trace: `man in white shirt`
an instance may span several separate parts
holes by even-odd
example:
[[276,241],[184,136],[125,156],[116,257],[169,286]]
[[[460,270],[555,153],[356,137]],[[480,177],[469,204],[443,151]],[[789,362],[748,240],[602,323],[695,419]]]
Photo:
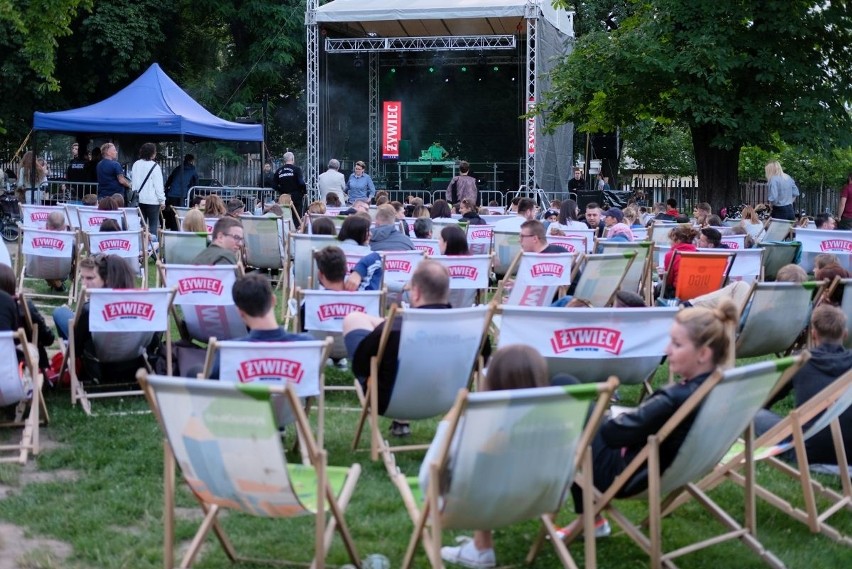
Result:
[[501,220],[494,224],[494,231],[505,232],[520,232],[521,226],[524,222],[535,219],[535,204],[533,200],[529,198],[522,198],[518,204],[518,214],[514,217]]
[[327,171],[319,175],[318,180],[318,188],[320,192],[322,201],[325,202],[326,196],[330,193],[335,193],[339,196],[341,203],[345,203],[345,189],[346,185],[345,176],[339,172],[340,164],[336,158],[329,161]]

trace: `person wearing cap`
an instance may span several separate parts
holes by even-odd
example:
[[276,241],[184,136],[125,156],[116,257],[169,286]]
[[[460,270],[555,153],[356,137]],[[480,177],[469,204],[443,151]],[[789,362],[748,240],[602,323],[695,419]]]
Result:
[[487,225],[486,221],[480,217],[479,212],[475,205],[476,203],[466,198],[460,201],[459,206],[459,212],[462,216],[462,221],[466,221],[470,225]]
[[542,221],[550,223],[557,222],[559,217],[559,209],[547,209],[542,217]]
[[635,239],[631,229],[623,222],[624,218],[622,210],[618,208],[611,208],[604,213],[604,221],[606,228],[606,235],[609,241],[631,242]]
[[236,198],[228,200],[227,207],[227,216],[236,218],[243,214],[245,210],[245,206],[241,199]]

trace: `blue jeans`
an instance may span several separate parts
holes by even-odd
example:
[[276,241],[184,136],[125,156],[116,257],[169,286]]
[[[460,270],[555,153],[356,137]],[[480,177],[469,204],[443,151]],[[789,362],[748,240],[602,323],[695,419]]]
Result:
[[69,331],[70,323],[74,316],[74,312],[67,306],[60,306],[55,309],[52,316],[58,333],[62,339],[67,340],[69,335]]
[[781,206],[773,205],[772,210],[772,218],[778,219],[791,220],[795,220],[795,212],[792,204]]

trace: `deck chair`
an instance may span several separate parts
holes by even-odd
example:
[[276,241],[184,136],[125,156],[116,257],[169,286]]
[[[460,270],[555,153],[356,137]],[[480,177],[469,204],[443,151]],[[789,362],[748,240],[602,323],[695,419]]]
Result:
[[646,304],[650,305],[653,297],[652,272],[654,243],[650,241],[618,242],[604,241],[600,243],[602,254],[617,253],[628,251],[634,251],[636,255],[619,287],[621,289],[642,295],[646,299]]
[[17,260],[18,266],[18,290],[23,290],[27,279],[70,281],[67,292],[48,293],[28,292],[30,298],[58,299],[70,304],[75,297],[74,274],[77,257],[78,235],[77,231],[50,231],[25,227],[21,227]]
[[118,209],[124,212],[127,222],[127,229],[130,231],[138,231],[143,229],[147,229],[147,225],[139,207],[126,207]]
[[[176,231],[168,231],[160,229],[159,234],[159,245],[157,253],[158,259],[158,264],[175,265],[189,265],[208,245],[209,239],[207,233],[196,233]],[[156,286],[162,286],[161,274],[158,270],[156,277]]]
[[737,338],[736,351],[737,358],[761,356],[771,354],[785,354],[794,344],[801,333],[809,324],[814,298],[818,298],[823,287],[821,283],[812,282],[800,283],[770,282],[753,283],[749,298],[741,309],[744,318]]
[[649,232],[647,227],[641,227],[633,226],[630,228],[634,236],[634,241],[649,241]]
[[128,226],[126,213],[121,210],[114,210],[110,211],[84,207],[77,207],[77,213],[79,220],[79,228],[84,233],[99,232],[102,222],[106,219],[110,219],[115,220],[122,229],[127,229]]
[[495,231],[493,232],[494,240],[494,250],[495,254],[494,269],[495,274],[498,279],[503,277],[507,272],[510,266],[517,256],[521,251],[519,231]]
[[[255,382],[247,384],[164,377],[140,372],[139,381],[164,434],[164,561],[167,568],[175,567],[174,552],[176,509],[175,466],[180,465],[182,475],[205,517],[178,567],[191,567],[212,528],[225,553],[231,561],[256,561],[239,555],[217,519],[223,509],[266,518],[314,516],[313,568],[322,569],[335,532],[340,534],[350,560],[358,565],[358,556],[343,515],[360,475],[360,465],[345,467],[327,466],[327,452],[315,442],[305,415],[292,388]],[[275,415],[273,396],[279,397],[296,419],[295,424],[309,459],[306,465],[287,462]],[[304,551],[306,544],[300,543],[297,550]]]
[[414,249],[421,252],[426,255],[431,256],[441,255],[438,239],[422,239],[412,238],[411,240],[414,246]]
[[159,265],[160,277],[165,286],[177,290],[173,305],[180,308],[180,315],[173,309],[173,314],[179,331],[183,340],[190,342],[194,341],[206,345],[210,339],[228,340],[245,336],[247,329],[238,312],[231,296],[231,290],[239,272],[238,268],[230,265],[208,266],[184,265]]
[[[790,478],[801,488],[804,501],[804,510],[765,487],[756,484],[755,494],[767,503],[807,526],[814,533],[821,533],[834,540],[852,546],[852,539],[827,522],[831,517],[843,511],[852,511],[852,483],[848,475],[843,475],[849,468],[838,418],[852,406],[852,371],[848,371],[806,402],[793,410],[774,427],[755,440],[752,446],[753,460],[766,464]],[[809,462],[805,446],[806,440],[827,428],[831,430],[840,473],[841,491],[836,491],[825,486],[811,476],[811,468],[815,466]],[[745,484],[745,477],[740,471],[745,461],[744,444],[736,444],[712,473],[708,474],[698,485],[704,492],[711,489],[727,479],[741,485]],[[780,459],[778,455],[792,449],[796,450],[796,464],[791,464]],[[819,510],[818,497],[831,504],[822,511]],[[814,421],[806,431],[804,427],[809,421]]]
[[424,256],[423,251],[413,250],[405,250],[403,251],[385,251],[381,252],[383,263],[382,287],[388,289],[388,302],[398,302],[401,298],[401,292],[403,288],[410,280],[419,263],[423,260]]
[[[30,351],[29,343],[22,328],[14,332],[10,331],[0,332],[0,361],[6,362],[0,371],[0,407],[16,405],[14,418],[0,423],[0,426],[21,429],[20,439],[4,441],[0,446],[0,462],[15,462],[23,465],[27,463],[30,453],[37,456],[40,451],[40,423],[42,419],[46,422],[48,417],[42,396],[43,377],[38,367],[36,350]],[[18,353],[16,341],[20,347],[23,358],[22,365],[18,366]]]
[[560,287],[566,288],[570,285],[572,277],[572,268],[577,257],[575,253],[557,253],[553,254],[520,252],[515,259],[498,286],[494,298],[498,303],[503,301],[503,295],[509,281],[513,281],[508,297],[504,302],[509,305],[532,306],[549,306]]
[[[90,255],[100,254],[120,256],[128,265],[134,275],[141,278],[141,288],[148,288],[147,233],[144,229],[134,231],[104,232],[91,233],[86,235],[87,247]],[[77,279],[79,283],[79,269]]]
[[[596,230],[591,228],[583,229],[570,228],[564,231],[565,235],[563,236],[552,236],[555,237],[559,237],[579,239],[585,239],[586,245],[585,253],[594,253],[594,244],[596,236]],[[565,246],[555,240],[554,244]],[[551,237],[549,234],[547,238]]]
[[[369,423],[371,459],[376,461],[381,453],[386,462],[391,452],[425,449],[429,445],[390,446],[381,436],[378,419],[378,372],[395,318],[401,318],[398,368],[391,398],[383,416],[391,419],[414,420],[436,417],[449,411],[459,390],[470,387],[477,371],[477,363],[491,319],[491,309],[486,306],[460,309],[426,309],[398,310],[393,306],[385,323],[377,354],[371,360],[371,374],[367,382],[367,394],[362,394],[363,408],[352,446],[353,450],[358,448],[365,423]],[[434,354],[441,354],[441,366],[434,366]]]
[[493,258],[491,254],[484,255],[450,256],[435,256],[431,258],[445,267],[450,277],[450,285],[449,302],[453,308],[471,307],[477,300],[477,294],[481,299],[483,292],[488,290],[490,273]]
[[[741,525],[695,484],[710,472],[745,431],[746,448],[752,449],[752,420],[774,389],[789,378],[801,365],[801,359],[786,358],[779,360],[761,362],[711,374],[647,443],[606,491],[595,496],[595,515],[606,511],[633,541],[650,556],[652,568],[675,568],[675,558],[728,540],[739,539],[772,567],[780,569],[785,565],[757,540],[754,501],[754,465],[749,451],[746,467],[745,523]],[[685,491],[729,531],[668,552],[664,552],[661,528],[663,520],[661,513]],[[671,465],[661,474],[659,449],[682,421],[694,414],[695,418]],[[647,500],[648,515],[641,528],[618,509],[614,501],[617,495]],[[631,485],[631,479],[643,469],[647,470],[647,491],[638,492]],[[648,528],[647,536],[641,529]]]
[[[94,347],[94,356],[99,364],[130,362],[142,358],[147,366],[146,349],[156,332],[163,332],[166,352],[167,373],[171,375],[171,334],[168,317],[175,295],[173,290],[164,288],[144,290],[126,289],[98,289],[88,290],[81,288],[78,306],[82,306],[87,294],[89,299],[89,326]],[[113,390],[103,390],[101,385],[93,384],[87,387],[77,372],[76,343],[81,340],[75,337],[75,328],[82,311],[78,310],[69,328],[68,356],[71,379],[71,398],[72,406],[79,403],[87,415],[92,415],[91,400],[143,394],[135,384],[108,384],[102,387],[120,388]]]
[[729,250],[734,250],[740,252],[746,249],[745,244],[745,234],[731,234],[727,235],[723,233],[722,236],[721,243],[728,246]]
[[285,222],[279,218],[259,216],[240,216],[243,227],[244,237],[244,260],[246,267],[281,271],[278,281],[279,287],[284,283],[284,270],[286,263],[286,234],[288,233]]
[[65,218],[67,226],[68,222],[65,206],[46,206],[27,204],[20,204],[22,217],[21,224],[25,227],[40,229],[45,229],[46,224],[48,217],[52,212],[57,211],[61,212]]
[[763,241],[759,246],[764,250],[763,259],[763,280],[770,281],[775,281],[778,270],[785,265],[794,263],[801,257],[801,243],[796,241],[780,242],[771,242]]
[[641,384],[652,378],[663,358],[669,339],[669,332],[678,308],[554,308],[504,306],[498,308],[497,313],[502,315],[500,332],[497,341],[498,347],[519,343],[533,346],[546,359],[551,375],[568,372],[583,383],[604,381],[611,375],[617,376],[622,384]]
[[[331,340],[285,342],[218,341],[214,338],[209,342],[203,377],[210,378],[215,358],[219,354],[219,380],[225,382],[251,383],[256,382],[283,387],[290,384],[298,398],[317,398],[318,404],[316,439],[320,446],[324,440],[324,369],[331,345]],[[272,397],[278,426],[283,427],[293,422],[295,418],[288,411],[282,397]]]
[[[542,522],[542,533],[549,535],[563,567],[577,568],[566,546],[558,537],[551,517],[562,507],[579,468],[584,468],[583,478],[590,477],[590,444],[617,382],[614,378],[607,383],[473,393],[461,392],[446,422],[441,425],[434,445],[424,460],[429,470],[427,487],[421,490],[417,479],[406,478],[398,469],[392,476],[415,526],[401,567],[410,568],[418,543],[422,541],[432,568],[443,569],[440,553],[442,530],[447,529],[495,529],[537,518]],[[596,567],[594,538],[586,542],[585,567]],[[588,534],[593,536],[594,519],[586,514]],[[538,550],[536,546],[526,562],[531,562]],[[525,466],[535,464],[534,472]]]
[[205,226],[208,234],[212,237],[213,229],[214,228],[216,223],[218,222],[219,218],[213,217],[215,218],[205,218]]
[[[676,258],[680,258],[677,280],[674,284],[676,298],[681,301],[686,301],[705,294],[719,290],[727,280],[732,265],[736,257],[736,253],[717,249],[712,252],[692,252],[676,251],[671,259],[671,265],[665,269],[670,270],[670,266],[674,264]],[[665,276],[662,282],[666,282]]]
[[833,253],[840,258],[840,264],[845,268],[850,269],[849,255],[852,255],[852,231],[795,228],[795,240],[802,244],[802,255],[799,263],[806,272],[813,272],[815,256],[821,253]]
[[752,249],[744,249],[736,251],[736,257],[731,266],[728,276],[728,284],[737,281],[743,281],[748,283],[762,280],[763,268],[763,260],[765,249],[761,248],[754,248]]
[[289,250],[290,254],[289,271],[291,280],[290,289],[291,297],[295,295],[295,289],[300,288],[305,289],[310,288],[310,278],[312,273],[313,259],[312,251],[340,243],[334,236],[305,234],[289,232],[290,243]]
[[493,252],[494,240],[494,227],[491,225],[474,225],[468,227],[467,237],[469,252],[473,255],[489,255]]
[[845,341],[845,347],[851,349],[852,349],[852,279],[841,279],[837,285],[843,287],[841,307],[847,318],[847,337]]
[[619,253],[595,254],[585,255],[575,268],[574,278],[580,270],[581,272],[575,288],[573,297],[588,301],[595,307],[603,307],[611,305],[616,293],[622,285],[623,280],[627,275],[637,255],[636,251],[628,251]]
[[587,238],[582,236],[560,236],[548,234],[546,237],[548,245],[556,245],[565,248],[568,252],[577,254],[590,252],[588,249]]
[[659,247],[663,246],[670,247],[672,243],[669,237],[669,233],[673,227],[675,227],[678,223],[661,221],[657,220],[649,228],[649,237],[655,244],[655,246]]
[[79,204],[66,203],[61,206],[65,208],[66,215],[66,219],[72,229],[79,230],[81,229],[80,224],[79,214],[77,213],[79,208],[83,207],[92,208],[89,206],[82,206]]
[[760,243],[766,242],[783,241],[787,239],[795,224],[795,220],[785,220],[772,218],[766,222],[764,232],[759,240]]

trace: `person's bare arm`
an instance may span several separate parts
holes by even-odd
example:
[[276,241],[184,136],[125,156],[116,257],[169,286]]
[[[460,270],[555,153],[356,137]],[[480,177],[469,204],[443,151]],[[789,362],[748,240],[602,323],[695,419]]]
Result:
[[124,175],[120,174],[117,177],[118,182],[123,186],[124,186],[129,189],[131,188],[131,183]]

